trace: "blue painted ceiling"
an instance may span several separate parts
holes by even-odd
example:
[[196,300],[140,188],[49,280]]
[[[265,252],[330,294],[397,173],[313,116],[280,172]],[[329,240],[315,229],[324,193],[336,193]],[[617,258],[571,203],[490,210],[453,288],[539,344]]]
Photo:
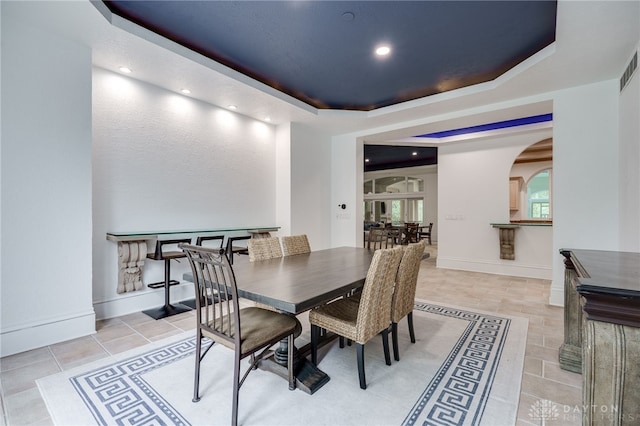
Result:
[[[437,147],[370,145],[364,145],[364,156],[365,160],[364,167],[364,172],[437,164]],[[416,138],[433,139],[439,139],[494,130],[504,129],[553,121],[553,114],[550,113],[496,122],[426,134],[416,136]]]
[[[513,67],[555,41],[556,1],[200,1],[104,1],[113,13],[140,25],[319,109],[371,110],[491,80]],[[381,59],[372,52],[379,43],[386,43],[392,47],[391,55]]]

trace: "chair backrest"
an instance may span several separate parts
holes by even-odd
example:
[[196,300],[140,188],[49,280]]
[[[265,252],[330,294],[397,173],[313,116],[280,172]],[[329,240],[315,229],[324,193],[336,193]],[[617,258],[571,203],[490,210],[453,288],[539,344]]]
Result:
[[374,254],[363,286],[357,318],[356,331],[356,343],[364,343],[389,326],[390,320],[391,303],[396,275],[403,251],[403,247],[377,250]]
[[393,238],[390,238],[389,233],[391,228],[372,227],[369,230],[367,245],[367,249],[372,250],[384,249],[393,247],[394,242]]
[[236,282],[232,267],[223,249],[211,248],[180,243],[180,247],[187,257],[192,270],[195,293],[196,315],[198,324],[216,337],[215,341],[231,348],[241,343],[239,308]]
[[311,250],[306,233],[301,235],[289,236],[282,236],[282,242],[283,252],[284,256],[294,255],[307,253],[311,252]]
[[283,256],[282,251],[278,237],[271,237],[267,238],[253,238],[248,240],[247,244],[249,255],[249,259],[251,262],[261,260],[266,260],[275,258],[279,258]]
[[417,243],[410,244],[405,248],[397,273],[391,306],[391,318],[392,322],[398,322],[409,313],[413,311],[417,281],[421,260],[427,243],[423,240]]
[[155,260],[171,259],[173,258],[184,257],[184,255],[179,251],[172,250],[165,250],[164,246],[174,245],[178,245],[182,243],[191,244],[191,238],[182,238],[184,239],[161,240],[157,240],[155,250],[153,254],[149,257]]
[[202,246],[205,241],[216,241],[216,243],[219,239],[219,248],[222,248],[223,246],[224,235],[215,235],[211,236],[198,236],[196,241],[196,245],[201,246]]
[[405,225],[406,241],[410,243],[414,243],[418,241],[418,233],[419,225],[416,223],[406,223]]

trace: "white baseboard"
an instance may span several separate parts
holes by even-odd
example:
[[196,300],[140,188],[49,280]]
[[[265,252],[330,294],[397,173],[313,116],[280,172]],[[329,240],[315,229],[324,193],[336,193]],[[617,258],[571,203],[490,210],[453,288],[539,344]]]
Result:
[[[99,301],[93,301],[97,320],[107,319],[130,314],[157,307],[164,305],[164,289],[146,289],[122,294],[111,299]],[[180,301],[194,298],[194,290],[193,283],[189,282],[183,282],[170,288],[170,303],[175,303]]]
[[555,306],[564,307],[564,289],[563,287],[557,288],[552,284],[550,291],[549,302],[549,304]]
[[442,268],[478,272],[500,275],[506,275],[520,277],[552,280],[552,269],[550,266],[528,265],[516,263],[512,261],[494,262],[486,262],[472,261],[464,259],[449,258],[438,255],[437,260],[437,267]]
[[93,334],[96,332],[95,325],[95,314],[93,310],[70,317],[52,319],[47,322],[32,324],[27,324],[16,327],[10,330],[2,330],[0,337],[1,341],[0,350],[0,356],[4,357],[10,355],[77,338]]

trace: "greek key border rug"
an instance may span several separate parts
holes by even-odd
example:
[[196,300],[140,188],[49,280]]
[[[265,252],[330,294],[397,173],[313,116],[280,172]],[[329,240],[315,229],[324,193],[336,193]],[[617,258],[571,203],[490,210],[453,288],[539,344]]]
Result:
[[[405,319],[400,324],[400,361],[385,365],[380,337],[373,339],[365,346],[365,364],[368,389],[359,389],[354,345],[340,349],[337,344],[326,346],[319,354],[319,367],[331,377],[330,381],[313,395],[299,391],[289,391],[286,381],[268,372],[257,370],[251,373],[239,393],[239,424],[314,425],[319,424],[360,425],[515,425],[524,359],[528,321],[523,318],[501,316],[438,304],[417,301],[414,312],[415,344],[410,343]],[[55,424],[63,425],[114,424],[147,425],[204,425],[230,423],[233,355],[229,349],[216,344],[202,362],[200,403],[192,403],[195,338],[188,333],[38,380],[38,386]],[[296,341],[305,340],[309,336],[305,333]],[[303,329],[309,330],[302,316]]]

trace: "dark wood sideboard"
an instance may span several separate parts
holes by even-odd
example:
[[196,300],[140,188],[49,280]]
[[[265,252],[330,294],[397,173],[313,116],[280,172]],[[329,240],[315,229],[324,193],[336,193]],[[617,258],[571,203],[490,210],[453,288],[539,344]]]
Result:
[[561,253],[565,258],[565,330],[564,342],[559,351],[560,366],[568,370],[581,373],[583,377],[583,425],[636,425],[640,420],[640,324],[640,253],[586,250],[561,249]]

